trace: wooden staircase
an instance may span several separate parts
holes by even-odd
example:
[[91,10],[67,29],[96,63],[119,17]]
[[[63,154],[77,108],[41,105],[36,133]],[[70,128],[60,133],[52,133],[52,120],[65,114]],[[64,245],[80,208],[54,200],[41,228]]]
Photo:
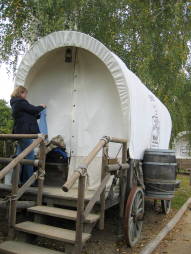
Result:
[[[85,243],[90,239],[92,230],[99,220],[99,230],[104,230],[105,209],[107,208],[106,201],[106,188],[107,184],[110,180],[112,175],[116,174],[119,179],[120,195],[116,202],[115,198],[109,201],[110,206],[118,204],[120,209],[119,220],[122,221],[124,209],[126,182],[124,179],[124,175],[129,166],[127,162],[127,140],[108,137],[103,137],[83,161],[83,163],[74,171],[72,175],[59,190],[52,188],[48,188],[44,187],[45,166],[45,136],[34,134],[0,134],[0,139],[6,139],[31,138],[36,140],[14,159],[8,158],[0,158],[1,162],[10,163],[0,171],[0,180],[13,169],[13,179],[11,189],[11,194],[8,198],[9,204],[9,240],[0,244],[0,253],[5,254],[58,254],[63,252],[52,250],[53,246],[46,248],[39,246],[38,242],[39,238],[44,238],[50,240],[61,242],[64,247],[64,252],[68,254],[80,254]],[[38,186],[36,192],[36,205],[27,209],[27,212],[30,213],[34,220],[17,223],[17,206],[20,198],[25,194],[31,192],[30,186],[38,179]],[[93,193],[86,191],[86,179],[88,166],[95,158],[100,151],[102,151],[101,183]],[[122,164],[117,163],[110,166],[108,152],[108,146],[109,142],[114,143],[120,143],[122,148]],[[37,170],[22,187],[19,187],[19,178],[21,165],[26,165],[24,164],[36,166]],[[39,160],[29,160],[23,159],[40,144],[39,150],[40,152]],[[99,201],[99,214],[93,213],[95,206]],[[78,180],[78,188],[74,194],[72,187]],[[65,222],[76,224],[75,227],[65,228],[69,226]],[[52,225],[51,223],[59,219],[59,226]],[[61,206],[59,208],[53,205]]]
[[[51,226],[46,221],[46,224],[42,223],[44,217],[49,216],[51,222],[52,218],[59,218],[60,220],[71,221],[77,221],[77,211],[68,209],[54,207],[44,206],[33,206],[35,207],[28,208],[28,212],[34,214],[34,221],[26,221],[19,223],[15,225],[16,237],[14,241],[7,241],[0,244],[0,253],[4,254],[32,254],[36,253],[41,254],[41,253],[52,254],[59,254],[64,252],[61,252],[38,246],[34,240],[32,245],[29,241],[31,240],[30,236],[36,236],[54,240],[62,242],[64,246],[66,253],[74,253],[75,239],[76,232],[73,230],[67,229],[60,227]],[[85,225],[89,225],[84,227],[84,231],[90,231],[88,232],[83,232],[82,237],[82,241],[83,245],[90,239],[91,235],[91,231],[98,220],[101,217],[97,214],[90,213],[87,217],[84,222]]]

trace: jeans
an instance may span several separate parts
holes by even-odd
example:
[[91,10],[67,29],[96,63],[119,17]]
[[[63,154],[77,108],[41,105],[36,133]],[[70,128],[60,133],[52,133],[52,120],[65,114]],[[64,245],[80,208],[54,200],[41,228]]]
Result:
[[[18,183],[24,184],[32,175],[34,171],[34,167],[31,165],[22,165],[20,175],[20,182]],[[16,151],[16,155],[18,155],[32,143],[34,141],[31,139],[20,139],[18,143]],[[5,177],[4,183],[8,185],[11,185],[12,183],[12,176],[13,170],[11,170]],[[34,155],[34,151],[31,151],[26,157],[26,159],[34,160],[35,156]]]
[[[33,175],[34,171],[34,167],[31,165],[23,165],[21,169],[20,176],[20,180],[21,184],[23,184]],[[31,139],[23,139],[19,140],[16,153],[17,155],[21,153],[24,150],[30,145],[32,144],[33,140]],[[34,160],[35,158],[34,151],[31,151],[25,158],[25,159]]]

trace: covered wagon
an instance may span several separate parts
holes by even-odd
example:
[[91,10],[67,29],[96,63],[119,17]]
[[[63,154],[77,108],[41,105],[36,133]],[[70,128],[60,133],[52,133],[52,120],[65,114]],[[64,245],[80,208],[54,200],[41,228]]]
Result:
[[[164,186],[164,179],[166,186],[168,179],[171,184],[175,177],[175,164],[173,152],[168,150],[172,126],[170,114],[167,109],[161,102],[124,63],[120,58],[100,42],[94,38],[86,34],[74,31],[61,31],[52,33],[36,42],[24,56],[18,69],[14,86],[21,85],[26,86],[29,91],[29,101],[36,105],[43,103],[47,105],[47,114],[48,136],[49,140],[57,135],[61,135],[64,139],[69,160],[67,181],[58,187],[69,193],[78,188],[77,222],[75,244],[78,254],[84,242],[83,237],[83,224],[96,202],[100,204],[100,229],[104,224],[104,209],[120,203],[120,211],[119,220],[125,220],[124,226],[126,239],[129,245],[133,246],[139,238],[143,219],[144,207],[144,195],[145,185],[148,186],[148,192],[151,198],[154,198],[153,194],[157,187],[160,193],[156,195],[156,199],[170,200],[174,190],[172,186],[160,195]],[[84,209],[84,195],[89,191],[93,192],[92,197]],[[149,178],[148,174],[153,166],[162,173]],[[144,180],[142,164],[145,168],[146,182]],[[156,178],[161,179],[156,185]]]

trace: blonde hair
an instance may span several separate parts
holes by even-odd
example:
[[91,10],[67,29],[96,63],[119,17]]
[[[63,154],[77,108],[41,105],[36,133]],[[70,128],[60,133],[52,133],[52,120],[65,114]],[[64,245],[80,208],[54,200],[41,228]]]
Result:
[[17,86],[13,91],[11,95],[11,97],[21,97],[21,94],[25,93],[23,92],[28,92],[28,90],[23,86]]

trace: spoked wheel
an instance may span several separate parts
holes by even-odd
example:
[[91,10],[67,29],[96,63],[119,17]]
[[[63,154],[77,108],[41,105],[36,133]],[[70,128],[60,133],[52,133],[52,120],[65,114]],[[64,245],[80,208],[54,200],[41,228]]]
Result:
[[162,211],[164,214],[168,214],[170,212],[171,208],[171,200],[161,200],[161,205]]
[[127,243],[130,247],[133,247],[138,241],[140,237],[142,228],[144,211],[144,195],[143,191],[140,187],[134,186],[131,190],[127,201],[125,210],[124,223],[125,239]]

